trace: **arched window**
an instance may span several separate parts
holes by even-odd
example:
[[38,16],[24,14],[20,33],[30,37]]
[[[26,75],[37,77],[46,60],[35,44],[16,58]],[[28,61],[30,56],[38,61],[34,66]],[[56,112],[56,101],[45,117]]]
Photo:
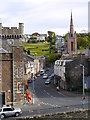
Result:
[[9,35],[7,35],[7,38],[9,38]]
[[71,51],[73,51],[73,42],[71,42]]
[[20,37],[21,39],[21,34]]
[[4,38],[4,35],[2,35],[2,38]]
[[6,34],[5,37],[6,39]]
[[17,40],[19,38],[18,34],[17,36]]
[[14,38],[13,34],[12,37],[13,38]]
[[11,34],[10,37],[11,39]]

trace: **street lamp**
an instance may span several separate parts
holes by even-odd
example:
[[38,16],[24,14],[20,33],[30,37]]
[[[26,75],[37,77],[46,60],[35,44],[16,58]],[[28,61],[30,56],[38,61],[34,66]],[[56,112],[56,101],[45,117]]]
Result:
[[85,89],[84,78],[84,65],[81,64],[79,65],[83,67],[83,99],[85,99]]
[[32,100],[32,104],[34,104],[34,80],[35,78],[33,76],[33,93]]

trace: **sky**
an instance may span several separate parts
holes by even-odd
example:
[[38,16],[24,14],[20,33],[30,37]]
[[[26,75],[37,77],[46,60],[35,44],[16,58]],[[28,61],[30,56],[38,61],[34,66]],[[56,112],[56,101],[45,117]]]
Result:
[[74,29],[76,32],[80,32],[84,30],[88,31],[88,4],[89,0],[0,0],[0,16],[1,20],[0,21],[4,27],[11,26],[11,27],[13,26],[18,27],[18,23],[21,22],[25,23],[24,24],[24,33],[27,34],[31,34],[35,32],[41,33],[42,34],[46,34],[48,30],[49,31],[54,31],[56,34],[61,35],[65,34],[65,33],[69,32],[70,28],[70,21],[71,11],[72,9],[73,21],[74,25]]

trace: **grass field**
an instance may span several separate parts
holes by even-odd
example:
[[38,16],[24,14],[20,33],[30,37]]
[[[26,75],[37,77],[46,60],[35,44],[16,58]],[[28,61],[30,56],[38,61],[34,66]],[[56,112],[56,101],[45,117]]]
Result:
[[29,48],[30,49],[30,53],[33,57],[36,53],[37,56],[42,56],[49,55],[49,45],[51,44],[47,43],[37,43],[33,44],[35,43],[31,44],[23,42],[22,44],[24,45],[24,48],[27,52]]

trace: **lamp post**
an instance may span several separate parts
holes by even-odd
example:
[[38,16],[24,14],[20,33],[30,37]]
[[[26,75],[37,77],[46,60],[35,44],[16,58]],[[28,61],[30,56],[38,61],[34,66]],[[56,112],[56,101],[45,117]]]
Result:
[[84,77],[84,65],[81,64],[79,65],[83,67],[83,101],[85,98],[85,88]]
[[34,76],[33,78],[33,93],[32,100],[32,104],[34,104]]

